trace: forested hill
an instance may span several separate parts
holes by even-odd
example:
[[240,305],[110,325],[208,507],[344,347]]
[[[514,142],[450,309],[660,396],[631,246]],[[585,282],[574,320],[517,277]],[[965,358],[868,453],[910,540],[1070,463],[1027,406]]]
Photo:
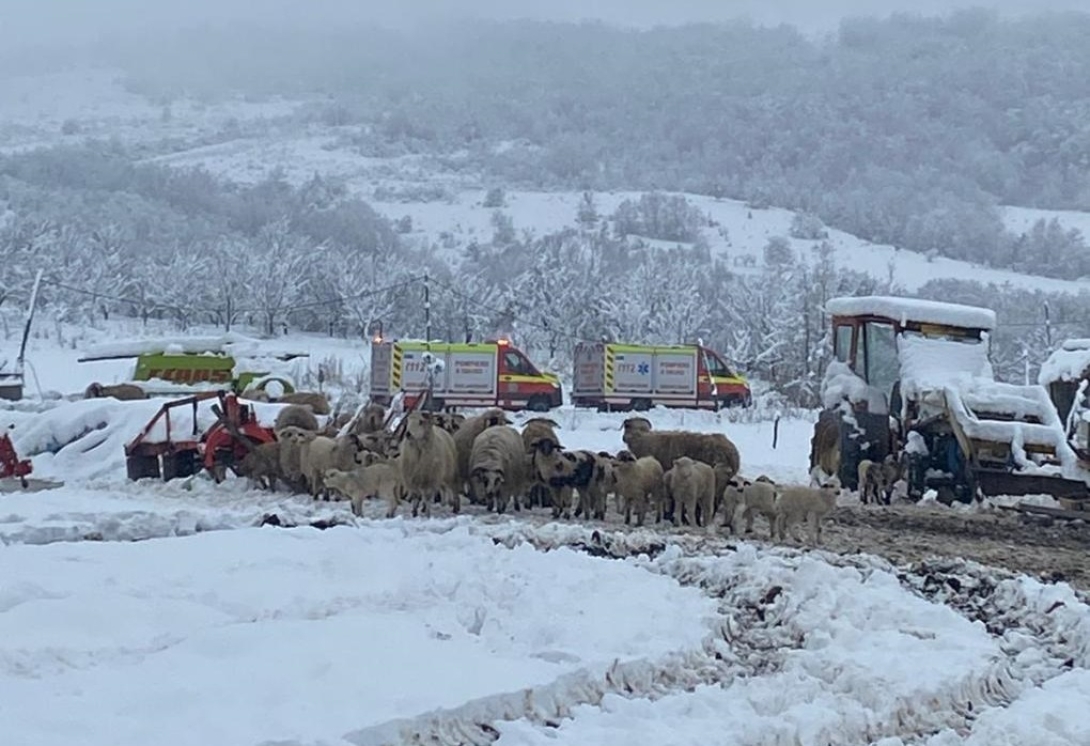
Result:
[[1026,257],[1026,248],[1004,235],[994,204],[1090,210],[1090,14],[1053,14],[1012,21],[984,11],[966,11],[944,19],[896,16],[888,20],[847,20],[833,37],[815,41],[789,27],[770,29],[743,24],[701,25],[636,32],[596,24],[492,23],[413,33],[356,29],[333,29],[319,40],[310,33],[275,33],[246,37],[150,39],[156,53],[119,45],[109,51],[109,62],[130,68],[132,88],[161,97],[176,93],[329,94],[328,121],[357,128],[362,153],[470,151],[475,163],[512,185],[554,188],[675,189],[723,195],[814,212],[828,223],[872,240],[1046,274],[1089,274],[1090,260],[1079,241],[1049,257]]

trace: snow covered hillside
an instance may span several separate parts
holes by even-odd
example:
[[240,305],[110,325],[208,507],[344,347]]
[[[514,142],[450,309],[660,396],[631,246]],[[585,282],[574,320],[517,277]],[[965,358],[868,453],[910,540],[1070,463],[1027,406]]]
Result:
[[[507,191],[505,206],[484,207],[487,183],[461,153],[452,153],[440,164],[434,157],[411,155],[383,158],[360,155],[343,128],[316,121],[312,113],[322,100],[236,100],[204,102],[182,98],[154,103],[122,88],[123,75],[113,70],[85,70],[42,76],[0,78],[0,152],[12,152],[42,146],[116,137],[130,144],[141,143],[149,153],[147,160],[179,167],[199,167],[239,182],[256,182],[277,171],[298,185],[318,174],[337,178],[391,219],[412,218],[412,236],[420,241],[452,249],[492,238],[492,215],[497,209],[510,217],[516,230],[540,235],[574,225],[581,193]],[[1073,293],[1090,289],[1090,280],[1042,278],[874,244],[842,231],[827,230],[838,264],[868,273],[882,282],[890,279],[911,292],[933,278],[976,280],[1035,290]],[[788,237],[793,212],[780,209],[752,209],[742,202],[699,195],[683,195],[711,220],[701,233],[714,252],[726,255],[742,272],[754,260],[759,266],[765,244],[774,236]],[[1057,216],[1065,227],[1083,228],[1090,224],[1090,216],[1082,213],[1057,213],[1005,207],[1004,217],[1010,229],[1025,232],[1037,218]],[[593,194],[600,215],[609,215],[623,200],[638,197],[639,193],[610,192]],[[789,238],[795,251],[808,251],[816,242]]]

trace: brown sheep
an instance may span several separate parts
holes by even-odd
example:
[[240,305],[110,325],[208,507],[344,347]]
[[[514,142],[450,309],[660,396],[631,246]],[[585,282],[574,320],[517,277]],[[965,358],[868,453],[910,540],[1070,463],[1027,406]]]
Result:
[[125,383],[113,385],[105,385],[96,382],[92,384],[85,390],[84,399],[99,398],[113,398],[122,401],[143,400],[148,398],[148,394],[140,387],[134,384]]
[[316,415],[328,415],[332,410],[328,397],[324,394],[315,392],[297,392],[286,393],[275,399],[278,403],[299,405],[309,407],[312,412]]
[[901,464],[896,455],[890,453],[879,463],[864,459],[858,465],[858,490],[862,504],[884,502],[887,506],[890,502],[895,483],[902,477]]
[[470,459],[470,480],[476,494],[484,499],[489,510],[502,514],[509,503],[513,503],[514,511],[520,510],[520,500],[524,497],[529,470],[529,457],[525,451],[519,434],[514,428],[507,426],[486,428],[474,441]]
[[825,412],[815,424],[812,438],[809,464],[812,475],[818,469],[827,476],[831,477],[838,474],[840,466],[840,432],[841,414],[837,412]]
[[460,496],[455,484],[458,478],[458,457],[454,437],[434,424],[431,413],[415,411],[406,416],[403,438],[398,459],[406,497],[413,501],[413,517],[418,516],[422,502],[425,516],[430,516],[430,504],[434,495],[450,493],[453,511],[458,514],[460,507]]
[[291,425],[276,430],[276,435],[279,443],[280,477],[295,490],[300,491],[306,488],[301,465],[303,451],[317,435],[315,432],[295,426]]
[[261,488],[276,491],[276,480],[281,476],[280,459],[280,441],[275,441],[259,445],[242,459],[237,470],[239,475],[250,479],[258,483]]
[[475,502],[472,487],[469,483],[469,464],[473,443],[478,435],[488,428],[503,425],[511,425],[504,410],[496,408],[490,408],[478,415],[465,420],[453,435],[456,451],[456,462],[459,490],[464,490],[471,500]]
[[714,514],[714,499],[715,477],[713,468],[709,465],[686,456],[675,459],[668,479],[664,474],[664,481],[668,484],[669,496],[674,504],[673,523],[676,527],[682,519],[693,525],[698,525],[698,509],[699,505],[704,527],[711,527]]
[[373,497],[387,500],[387,518],[394,518],[403,492],[400,471],[397,464],[390,462],[378,462],[350,471],[330,469],[325,472],[324,481],[328,488],[343,495],[351,501],[351,508],[354,515],[362,516],[363,500]]
[[377,403],[371,402],[361,407],[352,415],[343,415],[339,424],[338,433],[345,425],[349,425],[349,432],[360,437],[367,434],[384,432],[386,423],[387,411],[383,406]]
[[276,418],[273,428],[278,431],[290,426],[317,433],[319,425],[314,413],[307,406],[292,404],[281,409]]
[[835,483],[827,482],[819,488],[800,486],[783,487],[778,490],[776,501],[776,519],[774,535],[783,541],[797,524],[805,520],[809,527],[811,542],[816,545],[821,545],[821,526],[823,519],[835,509],[839,489]]
[[613,461],[613,472],[614,488],[620,510],[623,501],[624,523],[629,526],[633,510],[636,514],[636,525],[643,527],[647,510],[657,511],[662,501],[662,493],[664,488],[662,467],[654,457],[645,457],[638,459],[629,451],[621,450]]
[[623,425],[623,440],[630,451],[638,457],[653,456],[658,460],[665,470],[673,468],[674,460],[684,456],[713,467],[718,464],[724,464],[726,468],[724,475],[734,476],[740,470],[740,458],[737,446],[724,435],[719,433],[699,433],[684,431],[652,431],[651,422],[642,416],[626,419]]

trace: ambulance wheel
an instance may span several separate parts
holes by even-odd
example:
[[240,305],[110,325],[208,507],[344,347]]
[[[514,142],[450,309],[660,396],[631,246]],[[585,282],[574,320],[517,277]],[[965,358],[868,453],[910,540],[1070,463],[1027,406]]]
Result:
[[651,401],[648,399],[633,399],[630,404],[631,411],[642,412],[649,411],[652,407]]
[[551,407],[551,402],[549,397],[541,395],[534,395],[528,400],[527,407],[528,410],[534,412],[542,413],[550,411]]

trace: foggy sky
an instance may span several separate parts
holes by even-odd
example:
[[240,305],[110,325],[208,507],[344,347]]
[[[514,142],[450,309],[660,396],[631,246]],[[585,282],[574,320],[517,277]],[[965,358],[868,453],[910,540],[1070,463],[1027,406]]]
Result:
[[241,25],[256,19],[264,26],[317,27],[366,22],[400,26],[455,17],[507,19],[524,17],[547,20],[599,20],[620,25],[642,27],[745,18],[760,24],[789,23],[810,32],[833,30],[843,16],[884,15],[894,11],[934,14],[961,7],[985,7],[1009,14],[1047,10],[1087,10],[1087,0],[393,0],[118,0],[0,0],[0,42],[10,48],[30,45],[73,44],[94,41],[106,35],[139,33],[151,29],[179,29],[205,25]]

